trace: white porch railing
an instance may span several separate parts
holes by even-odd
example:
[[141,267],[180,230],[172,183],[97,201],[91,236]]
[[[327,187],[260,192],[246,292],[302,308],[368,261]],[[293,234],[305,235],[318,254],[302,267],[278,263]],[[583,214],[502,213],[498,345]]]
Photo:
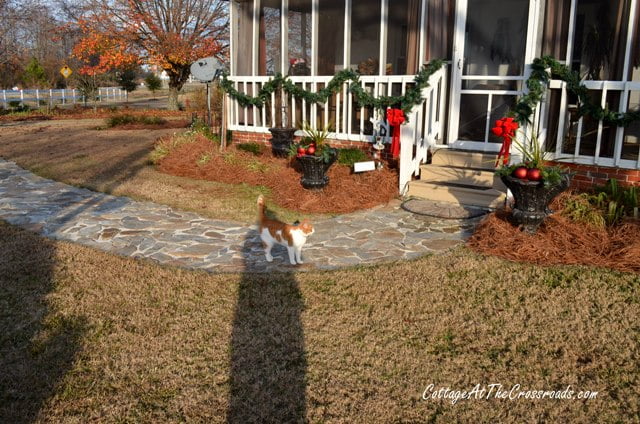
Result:
[[[569,104],[570,96],[563,81],[552,80],[545,100],[539,109],[541,128],[541,142],[546,142],[547,149],[552,151],[552,157],[557,160],[575,163],[632,169],[640,169],[640,125],[636,123],[628,128],[618,127],[587,117],[577,117],[575,104]],[[593,92],[591,99],[604,107],[621,112],[626,112],[640,107],[640,82],[602,81],[583,81],[584,85]],[[554,93],[555,99],[551,100],[551,93]]]
[[[359,107],[348,90],[349,83],[345,83],[342,89],[322,104],[309,104],[305,101],[283,94],[281,102],[285,105],[286,124],[299,127],[301,122],[306,121],[314,128],[329,126],[331,130],[331,137],[340,140],[371,142],[373,133],[372,119],[381,119],[377,112],[371,108]],[[229,130],[267,133],[270,127],[280,124],[282,111],[277,109],[275,92],[268,103],[262,108],[250,106],[242,107],[233,98],[228,102]],[[414,75],[400,76],[360,76],[360,85],[371,94],[381,96],[402,95],[408,87],[413,86]],[[237,90],[254,96],[271,77],[266,76],[233,76],[234,85]],[[332,78],[331,76],[291,76],[289,80],[304,89],[315,92],[325,87]]]
[[422,95],[424,100],[422,104],[413,108],[409,116],[409,122],[401,127],[401,142],[399,174],[399,191],[401,195],[405,193],[413,176],[419,176],[420,165],[427,162],[429,148],[443,143],[444,131],[445,107],[447,95],[447,89],[446,85],[447,79],[446,69],[444,67],[430,77],[429,86],[423,90]]
[[[446,97],[446,68],[442,68],[430,77],[430,86],[423,90],[423,103],[413,109],[409,117],[409,123],[402,126],[401,143],[399,189],[402,194],[413,174],[418,175],[420,164],[426,162],[428,148],[437,144],[443,138]],[[330,126],[332,138],[339,140],[373,142],[373,124],[370,120],[383,119],[373,108],[359,107],[348,90],[348,82],[342,88],[323,104],[309,104],[302,100],[283,94],[281,102],[286,105],[286,123],[299,127],[300,123],[306,121],[314,128]],[[265,107],[242,107],[233,98],[228,102],[229,130],[267,133],[269,128],[281,122],[282,109],[278,111],[275,92]],[[414,85],[414,76],[360,76],[360,83],[364,89],[379,96],[403,95],[409,87]],[[254,96],[271,77],[235,76],[232,79],[237,90]],[[301,87],[315,92],[325,87],[332,77],[309,77],[291,76],[290,80]],[[385,140],[390,143],[390,136]]]

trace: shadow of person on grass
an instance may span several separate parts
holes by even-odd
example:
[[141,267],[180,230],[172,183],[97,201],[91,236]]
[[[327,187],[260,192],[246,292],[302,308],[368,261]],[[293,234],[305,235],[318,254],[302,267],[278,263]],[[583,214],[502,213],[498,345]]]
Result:
[[51,398],[71,367],[80,348],[80,341],[87,325],[84,319],[61,314],[53,305],[50,296],[55,289],[54,272],[56,257],[55,246],[53,242],[26,231],[12,227],[0,220],[0,423],[25,423],[35,421],[45,405],[46,401]]
[[[245,269],[240,283],[232,330],[231,349],[230,397],[227,421],[231,423],[287,423],[304,422],[306,411],[306,361],[303,330],[301,319],[304,303],[291,266],[285,261],[286,249],[273,247],[274,262],[267,265],[258,232],[252,230],[245,240],[243,250]],[[286,271],[261,272],[275,267]]]

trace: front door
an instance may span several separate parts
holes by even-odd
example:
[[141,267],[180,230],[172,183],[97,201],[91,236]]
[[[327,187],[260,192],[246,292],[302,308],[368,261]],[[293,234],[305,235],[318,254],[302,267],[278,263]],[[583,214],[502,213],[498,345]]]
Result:
[[463,149],[489,151],[499,151],[502,140],[491,133],[490,129],[495,121],[504,116],[515,103],[518,95],[522,94],[528,65],[533,58],[535,35],[535,21],[539,0],[457,0],[457,7],[452,70],[452,86],[448,140],[450,146]]

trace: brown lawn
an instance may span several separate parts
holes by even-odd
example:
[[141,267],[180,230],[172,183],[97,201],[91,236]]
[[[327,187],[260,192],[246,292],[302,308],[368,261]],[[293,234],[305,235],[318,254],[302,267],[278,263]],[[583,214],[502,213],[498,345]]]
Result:
[[[0,129],[0,157],[10,160],[42,176],[70,184],[108,193],[166,204],[185,210],[194,211],[213,218],[230,219],[252,223],[255,219],[255,200],[259,194],[270,194],[264,187],[220,183],[173,176],[157,171],[149,161],[149,155],[157,138],[185,130],[179,129],[120,129],[96,130],[105,125],[105,120],[77,120],[4,123]],[[301,214],[275,208],[282,217],[291,220],[297,219]]]
[[255,220],[255,200],[259,194],[265,195],[279,217],[287,222],[305,218],[317,219],[328,214],[344,213],[386,204],[395,198],[397,193],[397,174],[391,170],[353,175],[349,167],[334,165],[329,172],[331,181],[328,187],[319,192],[304,190],[300,184],[300,172],[289,166],[287,160],[272,158],[267,148],[264,155],[257,157],[237,149],[233,145],[221,154],[215,145],[203,137],[193,138],[197,142],[184,145],[174,151],[156,167],[150,162],[151,154],[157,141],[184,132],[184,120],[172,119],[161,125],[133,124],[105,129],[105,120],[96,119],[14,122],[4,123],[0,132],[0,157],[10,160],[42,176],[66,183],[112,194],[161,203],[214,218],[229,219],[250,223]]
[[[258,275],[214,275],[159,266],[148,262],[113,256],[69,243],[51,241],[5,225],[0,226],[0,422],[380,422],[633,422],[639,419],[640,291],[639,276],[583,267],[542,267],[516,264],[474,254],[465,248],[415,261],[346,271]],[[550,390],[597,391],[593,400],[526,399],[506,400],[497,398],[461,400],[454,404],[448,399],[421,399],[430,383],[437,389],[470,390],[476,385],[502,384],[507,391]]]

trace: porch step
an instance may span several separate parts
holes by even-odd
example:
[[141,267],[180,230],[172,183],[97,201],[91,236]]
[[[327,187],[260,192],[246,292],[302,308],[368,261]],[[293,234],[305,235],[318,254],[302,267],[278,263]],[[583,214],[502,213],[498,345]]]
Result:
[[495,208],[499,206],[504,202],[505,196],[504,192],[491,188],[439,182],[430,182],[422,180],[417,180],[410,183],[407,195],[436,201],[440,201],[456,203],[463,205],[477,206],[491,208]]
[[435,151],[432,157],[432,165],[439,166],[448,166],[460,168],[468,168],[489,170],[493,171],[494,169],[497,153],[492,153],[476,151],[469,151],[449,149],[440,149]]
[[421,165],[420,179],[429,182],[445,182],[461,184],[480,187],[503,189],[502,181],[496,176],[493,170],[446,166],[437,166],[431,165]]

